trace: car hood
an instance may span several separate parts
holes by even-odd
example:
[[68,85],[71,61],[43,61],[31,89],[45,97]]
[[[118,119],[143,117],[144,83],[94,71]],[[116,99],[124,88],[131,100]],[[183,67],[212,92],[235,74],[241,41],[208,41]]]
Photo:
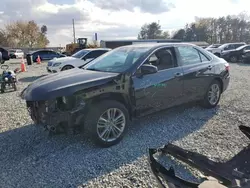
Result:
[[119,73],[102,72],[96,71],[92,71],[76,68],[70,70],[64,71],[58,73],[45,76],[35,81],[22,91],[21,97],[27,101],[35,101],[50,100],[58,97],[71,95],[80,90],[89,88],[106,83],[116,77]]
[[80,60],[80,59],[72,57],[62,57],[60,58],[55,58],[50,61],[53,63],[57,63],[58,62],[62,63],[68,61]]

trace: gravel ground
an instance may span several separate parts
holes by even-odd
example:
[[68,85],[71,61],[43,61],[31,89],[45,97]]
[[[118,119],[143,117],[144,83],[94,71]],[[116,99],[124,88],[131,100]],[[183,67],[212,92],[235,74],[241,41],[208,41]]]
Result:
[[[250,141],[237,129],[240,124],[249,126],[250,118],[249,114],[250,110],[250,84],[249,80],[250,72],[250,66],[237,64],[231,64],[231,82],[227,91],[223,94],[220,104],[216,109],[206,110],[196,106],[190,107],[180,107],[152,115],[148,117],[135,121],[129,130],[127,135],[120,144],[110,148],[102,149],[97,148],[79,135],[75,136],[68,136],[62,135],[50,137],[40,128],[32,124],[32,122],[27,113],[24,102],[17,97],[20,91],[31,82],[43,75],[47,74],[45,68],[45,64],[28,66],[28,72],[18,74],[19,81],[17,92],[9,92],[0,95],[0,152],[0,187],[8,188],[51,187],[157,187],[156,181],[149,171],[147,160],[147,148],[152,147],[158,147],[163,145],[170,141],[184,148],[206,155],[215,160],[226,161],[242,150],[246,146],[250,144]],[[20,66],[20,62],[12,60],[6,63],[13,69]],[[191,178],[187,173],[179,173],[182,175]]]

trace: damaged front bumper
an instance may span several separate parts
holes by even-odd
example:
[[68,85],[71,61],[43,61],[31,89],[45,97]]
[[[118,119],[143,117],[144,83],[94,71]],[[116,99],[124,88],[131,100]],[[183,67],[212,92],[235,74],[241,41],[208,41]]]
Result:
[[[155,149],[149,149],[149,161],[152,173],[153,173],[159,185],[159,187],[164,188],[166,187],[162,180],[164,180],[169,187],[174,188],[208,188],[219,187],[217,188],[229,187],[234,188],[239,187],[250,188],[250,175],[239,171],[233,167],[228,164],[224,163],[218,163],[208,159],[206,156],[193,152],[183,149],[170,143],[161,148]],[[218,180],[216,186],[213,183],[213,186],[206,186],[205,183],[209,183],[209,178],[205,178],[203,182],[201,183],[192,182],[185,180],[180,177],[176,175],[175,171],[172,166],[168,169],[166,168],[156,160],[154,156],[155,154],[168,155],[172,156],[177,159],[195,168],[204,173],[206,177],[212,177]],[[239,128],[250,140],[250,127],[240,126]]]
[[80,123],[84,115],[85,104],[81,97],[72,96],[70,97],[60,97],[54,100],[46,101],[28,101],[26,102],[29,113],[31,117],[35,124],[43,125],[46,129],[53,132],[64,131],[70,131],[71,128],[73,128]]

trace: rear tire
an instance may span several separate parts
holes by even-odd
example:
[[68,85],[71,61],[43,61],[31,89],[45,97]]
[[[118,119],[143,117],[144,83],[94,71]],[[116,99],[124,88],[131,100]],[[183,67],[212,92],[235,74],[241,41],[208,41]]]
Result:
[[68,65],[64,66],[61,70],[61,71],[70,70],[68,69],[73,69],[74,67],[70,65]]
[[[109,147],[113,145],[117,144],[121,141],[127,130],[127,129],[129,122],[129,115],[128,111],[125,107],[124,105],[119,102],[112,100],[104,100],[106,101],[99,102],[93,105],[89,110],[85,119],[84,124],[84,129],[86,136],[90,137],[91,140],[97,145],[103,147]],[[110,118],[109,119],[108,114],[110,114]]]
[[235,63],[239,60],[238,59],[237,56],[231,56],[230,58],[230,62]]
[[220,100],[221,95],[222,91],[221,85],[219,81],[218,80],[214,80],[209,86],[207,91],[202,102],[202,106],[205,108],[209,108],[208,109],[216,107]]

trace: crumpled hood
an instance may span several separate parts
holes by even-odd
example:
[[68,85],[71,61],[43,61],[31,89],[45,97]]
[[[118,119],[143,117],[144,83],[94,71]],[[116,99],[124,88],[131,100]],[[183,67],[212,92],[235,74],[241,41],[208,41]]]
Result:
[[55,74],[51,74],[43,77],[35,81],[22,91],[21,97],[27,101],[32,101],[49,100],[58,97],[71,95],[76,92],[80,90],[85,89],[108,82],[118,75],[120,73],[116,73],[102,72],[85,70],[76,68],[69,70],[60,72]]
[[50,62],[55,63],[60,62],[60,63],[68,61],[79,60],[78,58],[70,57],[63,57],[59,58],[55,58],[51,60],[50,61]]

